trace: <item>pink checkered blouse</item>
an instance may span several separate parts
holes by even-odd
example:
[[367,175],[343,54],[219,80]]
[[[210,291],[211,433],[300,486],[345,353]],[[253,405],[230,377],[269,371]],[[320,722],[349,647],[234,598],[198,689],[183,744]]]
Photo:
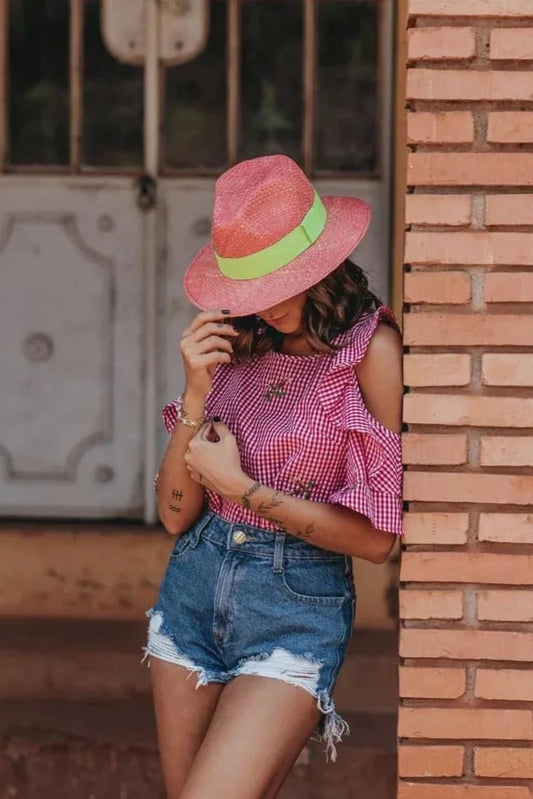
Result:
[[[219,416],[237,438],[243,471],[251,478],[271,488],[310,500],[344,505],[368,517],[375,528],[402,534],[402,484],[403,476],[401,434],[385,427],[365,407],[353,366],[362,360],[377,324],[382,319],[388,320],[399,330],[392,308],[383,304],[377,310],[363,314],[352,327],[333,340],[343,347],[333,354],[296,355],[271,351],[242,363],[219,364],[214,373],[212,387],[206,399],[207,417]],[[279,529],[275,524],[206,488],[209,508],[230,522],[251,524],[269,530]],[[171,434],[177,421],[176,402],[172,401],[163,407],[162,416],[166,428]]]

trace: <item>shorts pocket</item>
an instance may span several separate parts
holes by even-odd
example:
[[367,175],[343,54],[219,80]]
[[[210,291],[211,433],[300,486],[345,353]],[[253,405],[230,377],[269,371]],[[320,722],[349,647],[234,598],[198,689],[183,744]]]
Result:
[[192,529],[188,529],[179,535],[170,553],[170,561],[175,562],[183,556],[191,546],[192,534]]
[[280,580],[281,587],[286,596],[296,601],[314,605],[328,605],[339,606],[351,596],[346,574],[346,564],[345,559],[337,559],[321,560],[316,558],[302,559],[293,558],[285,561],[282,572],[277,573]]
[[200,540],[202,532],[212,518],[212,513],[208,510],[204,510],[188,529],[179,535],[172,548],[169,558],[171,562],[175,562],[181,559],[190,549],[194,549],[198,544]]

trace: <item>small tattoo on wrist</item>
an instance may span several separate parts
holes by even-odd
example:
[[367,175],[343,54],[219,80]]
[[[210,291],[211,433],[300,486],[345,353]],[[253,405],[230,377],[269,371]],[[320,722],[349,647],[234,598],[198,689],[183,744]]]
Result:
[[245,508],[251,510],[251,504],[249,498],[261,488],[261,484],[257,481],[242,495],[241,500],[242,503]]
[[168,508],[174,512],[179,513],[181,513],[182,509],[179,507],[175,505],[169,504]]
[[183,494],[181,490],[177,489],[172,489],[171,494],[172,498],[176,500],[182,500],[183,498]]

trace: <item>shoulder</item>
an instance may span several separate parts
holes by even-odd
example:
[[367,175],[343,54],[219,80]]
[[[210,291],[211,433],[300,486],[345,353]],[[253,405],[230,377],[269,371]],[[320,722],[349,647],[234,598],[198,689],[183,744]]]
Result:
[[401,342],[401,332],[392,308],[382,303],[377,309],[363,313],[352,326],[333,341],[339,348],[333,359],[333,369],[343,366],[359,364],[365,357],[371,344],[373,350],[380,349],[383,341],[385,347],[387,341],[394,342],[395,336],[398,346]]
[[401,364],[403,353],[403,347],[402,338],[399,329],[383,319],[377,319],[367,343],[361,359],[355,366],[358,373],[362,373],[394,368]]
[[387,428],[400,432],[402,420],[401,405],[403,393],[403,344],[399,327],[382,318],[376,318],[372,327],[372,332],[368,340],[362,359],[354,365],[355,374],[362,396],[369,411]]

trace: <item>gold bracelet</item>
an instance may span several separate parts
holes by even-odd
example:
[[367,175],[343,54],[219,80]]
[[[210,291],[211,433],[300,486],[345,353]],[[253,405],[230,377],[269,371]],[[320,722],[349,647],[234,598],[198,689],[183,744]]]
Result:
[[183,398],[181,395],[177,398],[176,403],[177,417],[180,422],[187,426],[200,428],[207,420],[205,410],[202,415],[199,419],[192,419],[191,417],[187,416],[183,409]]

